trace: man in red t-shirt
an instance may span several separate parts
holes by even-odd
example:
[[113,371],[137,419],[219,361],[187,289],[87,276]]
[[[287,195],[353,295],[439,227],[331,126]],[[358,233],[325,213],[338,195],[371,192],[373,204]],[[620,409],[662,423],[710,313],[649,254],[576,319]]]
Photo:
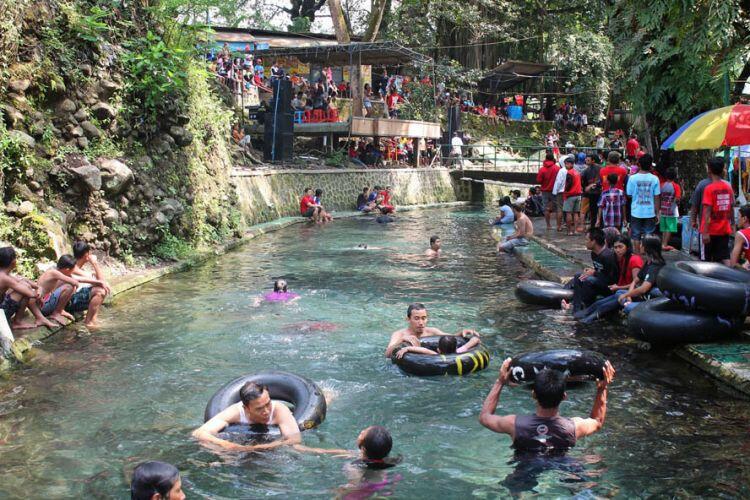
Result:
[[715,157],[708,160],[708,171],[711,181],[704,190],[702,202],[703,214],[700,227],[702,236],[701,261],[721,262],[729,266],[730,258],[729,239],[733,232],[732,228],[734,221],[734,195],[731,185],[723,180],[724,166],[723,159]]
[[390,214],[395,212],[395,207],[390,203],[391,195],[391,187],[387,185],[386,189],[379,192],[379,196],[382,200],[379,205],[379,208],[382,214]]
[[608,175],[613,173],[617,175],[618,177],[617,183],[615,187],[624,191],[625,189],[625,183],[628,173],[627,169],[620,166],[621,155],[616,151],[612,151],[608,154],[607,161],[607,165],[600,170],[600,175],[602,182],[602,192],[603,192],[611,188],[607,179]]
[[573,235],[578,232],[580,224],[580,214],[582,190],[582,186],[580,174],[574,167],[573,158],[569,156],[565,161],[565,167],[567,170],[567,175],[563,197],[563,212],[565,213],[568,230],[568,235]]
[[321,207],[315,204],[313,196],[312,188],[305,188],[303,195],[300,201],[300,212],[303,217],[307,217],[316,222],[320,222],[320,213]]
[[547,229],[551,229],[551,225],[550,220],[552,212],[556,212],[563,207],[556,207],[556,197],[553,193],[555,181],[560,168],[552,153],[547,153],[541,168],[538,172],[536,180],[540,185],[542,194],[544,209],[544,215]]
[[631,135],[625,146],[626,156],[632,162],[636,161],[636,157],[640,147],[636,134],[631,134]]
[[398,105],[403,99],[398,93],[396,88],[392,86],[391,91],[386,98],[386,103],[388,110],[390,118],[398,118],[399,111],[398,109]]

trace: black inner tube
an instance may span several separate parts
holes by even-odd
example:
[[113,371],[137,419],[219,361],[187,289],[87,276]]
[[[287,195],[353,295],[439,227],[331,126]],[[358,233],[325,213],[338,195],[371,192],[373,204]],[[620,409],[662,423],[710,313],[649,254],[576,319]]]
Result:
[[740,315],[746,315],[750,313],[750,273],[742,270],[732,269],[717,263],[704,262],[682,261],[667,266],[658,274],[657,285],[664,295],[681,304],[684,308],[692,310],[697,309],[733,316]]
[[[293,414],[301,431],[316,427],[325,419],[327,408],[325,399],[321,390],[311,380],[292,373],[281,371],[271,371],[246,375],[233,380],[226,384],[215,393],[209,401],[204,412],[204,421],[207,421],[231,405],[240,401],[239,390],[246,382],[254,382],[268,387],[269,394],[272,400],[281,401],[294,405]],[[228,426],[223,432],[231,434],[279,434],[277,426],[268,426],[261,424],[257,424],[249,426],[236,424]]]
[[[465,353],[445,355],[431,355],[412,353],[407,353],[400,359],[396,358],[396,353],[402,348],[411,344],[403,343],[394,349],[391,361],[404,371],[412,375],[427,376],[451,374],[458,375],[466,375],[485,368],[489,365],[490,357],[486,348],[481,343]],[[431,336],[420,339],[420,346],[437,352],[440,336]],[[466,344],[471,337],[467,338],[457,337],[457,349]]]

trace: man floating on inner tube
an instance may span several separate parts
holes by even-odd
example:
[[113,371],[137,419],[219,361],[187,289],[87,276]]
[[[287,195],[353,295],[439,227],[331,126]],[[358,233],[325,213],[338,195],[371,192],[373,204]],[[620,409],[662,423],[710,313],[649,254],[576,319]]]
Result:
[[[287,445],[295,445],[301,442],[300,430],[297,422],[289,408],[282,403],[272,401],[267,388],[254,382],[248,382],[241,387],[239,392],[240,402],[231,405],[206,422],[193,432],[193,436],[204,444],[212,444],[217,445],[227,450],[246,452],[268,450]],[[219,438],[217,434],[232,424],[252,425],[257,424],[279,426],[282,438],[269,443],[253,445],[242,445]]]
[[510,435],[517,451],[534,452],[564,451],[573,447],[578,439],[597,432],[603,427],[606,414],[607,386],[614,379],[615,371],[609,360],[604,364],[604,378],[597,382],[597,391],[590,417],[586,418],[575,417],[569,418],[559,416],[559,405],[566,397],[565,387],[566,375],[560,371],[545,368],[536,375],[532,396],[537,402],[536,414],[532,415],[495,415],[501,391],[509,380],[512,359],[508,358],[504,362],[500,370],[499,376],[484,402],[479,418],[480,424],[495,432]]
[[[403,343],[408,343],[415,348],[421,348],[420,341],[421,338],[433,336],[451,336],[436,328],[426,326],[428,318],[426,307],[421,303],[413,303],[407,307],[407,316],[408,326],[393,333],[385,352],[385,357],[390,358],[395,348]],[[460,352],[464,352],[476,346],[479,342],[480,335],[475,331],[470,329],[464,329],[454,336],[461,337],[475,336],[460,348]]]

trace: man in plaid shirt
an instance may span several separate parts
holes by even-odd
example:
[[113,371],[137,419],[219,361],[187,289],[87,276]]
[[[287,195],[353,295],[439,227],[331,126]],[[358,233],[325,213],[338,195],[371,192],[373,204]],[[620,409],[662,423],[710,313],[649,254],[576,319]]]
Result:
[[622,189],[616,188],[617,178],[617,174],[611,173],[607,177],[610,188],[603,192],[598,204],[600,210],[597,218],[596,227],[614,227],[620,230],[622,229],[624,208],[627,204],[627,200]]

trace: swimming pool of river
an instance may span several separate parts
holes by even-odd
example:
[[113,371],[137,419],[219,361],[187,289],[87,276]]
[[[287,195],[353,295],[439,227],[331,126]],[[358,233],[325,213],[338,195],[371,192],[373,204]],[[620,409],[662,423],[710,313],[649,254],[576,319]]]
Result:
[[[0,383],[0,498],[128,498],[127,475],[140,460],[157,459],[173,463],[183,472],[183,486],[189,498],[329,498],[337,495],[364,498],[351,484],[342,459],[301,454],[288,450],[242,456],[221,456],[203,449],[189,435],[200,424],[207,399],[227,381],[242,374],[267,369],[284,369],[306,375],[333,395],[324,424],[303,434],[308,446],[353,448],[359,430],[374,423],[391,429],[395,453],[404,456],[400,466],[388,470],[380,493],[402,498],[495,498],[524,490],[546,496],[749,496],[750,440],[747,429],[750,405],[721,393],[698,373],[663,353],[640,352],[618,325],[578,326],[558,311],[542,311],[520,305],[512,294],[518,279],[531,276],[512,256],[496,256],[487,221],[490,214],[480,209],[436,209],[403,213],[395,224],[379,225],[367,218],[337,221],[325,226],[296,225],[255,239],[239,249],[190,271],[165,277],[119,297],[103,312],[104,329],[92,334],[72,326],[43,346],[34,364]],[[609,411],[603,432],[581,441],[565,459],[515,462],[509,440],[481,427],[476,418],[504,357],[527,350],[579,346],[604,352],[618,369],[617,377],[610,390]],[[465,326],[480,330],[493,358],[490,368],[467,377],[415,378],[400,373],[382,354],[391,332],[405,325],[405,306],[414,300],[426,303],[432,325],[451,332]],[[294,304],[252,305],[277,277],[285,278],[302,299]],[[595,390],[592,384],[570,389],[562,410],[565,415],[588,415]],[[533,412],[529,390],[516,388],[503,390],[500,407],[507,412]],[[422,257],[431,234],[440,235],[446,255],[435,263]]]

